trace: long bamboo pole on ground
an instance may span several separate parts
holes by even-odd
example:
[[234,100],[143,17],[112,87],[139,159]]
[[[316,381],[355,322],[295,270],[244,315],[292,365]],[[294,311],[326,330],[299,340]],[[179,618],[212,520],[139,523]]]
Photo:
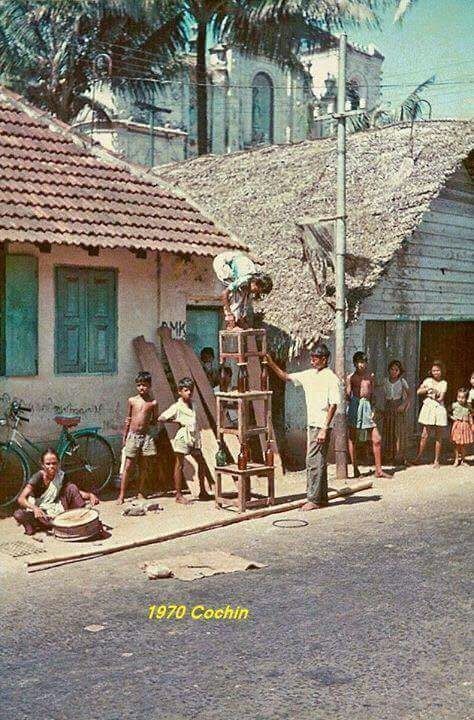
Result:
[[[308,501],[305,499],[266,508],[253,512],[219,520],[199,526],[175,532],[135,541],[99,550],[88,550],[71,554],[67,556],[31,560],[26,562],[28,572],[32,572],[31,568],[46,565],[45,569],[69,561],[99,557],[122,551],[159,543],[199,533],[237,523],[297,509]],[[373,482],[363,481],[350,486],[348,485],[338,490],[331,491],[327,494],[329,500],[348,496],[372,488]]]

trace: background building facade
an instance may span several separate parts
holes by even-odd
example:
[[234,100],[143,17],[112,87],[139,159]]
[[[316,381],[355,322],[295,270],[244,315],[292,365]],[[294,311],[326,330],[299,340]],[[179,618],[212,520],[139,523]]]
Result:
[[[337,66],[337,49],[301,54],[301,70],[288,70],[265,58],[247,55],[236,49],[219,43],[210,48],[208,54],[208,145],[210,154],[226,154],[263,145],[295,143],[313,137],[328,136],[332,131],[332,123],[323,117],[335,110]],[[111,110],[112,124],[106,127],[91,123],[91,117],[78,118],[76,127],[89,134],[108,148],[121,154],[131,161],[146,165],[160,165],[197,156],[197,122],[195,69],[195,55],[191,52],[183,58],[182,68],[174,78],[154,91],[150,104],[161,110],[155,110],[152,124],[150,109],[141,107],[131,99],[113,96],[106,87],[96,89],[97,98]],[[373,46],[363,48],[348,44],[347,61],[349,94],[353,106],[371,110],[380,102],[383,57]]]

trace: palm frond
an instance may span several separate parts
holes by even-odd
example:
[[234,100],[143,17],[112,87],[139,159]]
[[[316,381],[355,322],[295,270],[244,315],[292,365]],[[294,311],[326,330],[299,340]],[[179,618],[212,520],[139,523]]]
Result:
[[110,108],[87,95],[76,95],[74,99],[74,113],[76,117],[84,108],[90,108],[99,122],[107,124],[110,124],[112,112]]
[[405,17],[407,13],[410,9],[416,0],[398,0],[398,4],[395,12],[393,22],[396,23],[400,23]]
[[400,106],[399,119],[400,121],[417,119],[422,116],[422,108],[420,95],[431,85],[435,82],[436,78],[437,77],[433,76],[424,81],[411,92],[402,102]]
[[175,0],[56,0],[0,0],[0,76],[3,82],[29,97],[34,103],[67,121],[75,117],[96,80],[95,57],[105,52],[112,58],[113,84],[119,93],[125,95],[127,91],[134,97],[150,97],[166,69],[171,66],[178,51],[184,47],[185,28],[182,11],[178,12]]

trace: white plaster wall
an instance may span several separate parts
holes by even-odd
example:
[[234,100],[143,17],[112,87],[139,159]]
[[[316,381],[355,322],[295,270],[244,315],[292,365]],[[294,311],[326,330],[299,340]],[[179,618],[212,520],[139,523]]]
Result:
[[[209,134],[212,152],[219,154],[240,150],[252,142],[252,81],[258,72],[266,72],[274,84],[274,143],[297,142],[306,139],[309,133],[309,106],[312,100],[303,87],[303,78],[297,73],[289,73],[270,60],[245,56],[230,47],[226,54],[227,87],[223,87],[224,75],[222,66],[213,79],[214,87],[209,83],[208,101],[209,105]],[[173,81],[155,91],[152,101],[155,105],[171,109],[171,114],[161,115],[161,122],[167,121],[173,126],[189,132],[187,148],[182,142],[156,138],[155,165],[176,161],[197,155],[196,136],[197,138],[195,88],[191,86],[189,70],[185,69]],[[107,148],[124,154],[130,161],[149,164],[149,139],[138,132],[122,130],[118,131],[96,130],[94,134],[97,140]],[[96,85],[96,98],[109,108],[113,116],[126,120],[137,114],[133,101],[122,97],[114,97],[106,85]],[[77,119],[83,121],[90,119],[86,112]],[[141,121],[146,122],[148,117],[145,111]],[[213,63],[209,60],[209,71],[213,72]]]
[[[119,127],[117,128],[105,128],[95,129],[93,133],[94,139],[107,149],[125,156],[130,162],[148,166],[150,162],[151,143],[149,134],[136,130]],[[168,135],[155,133],[153,166],[185,160],[185,135]],[[84,131],[90,135],[90,128]]]
[[[69,412],[79,411],[83,418],[83,424],[99,424],[106,435],[115,435],[121,432],[125,415],[127,398],[134,392],[134,377],[140,368],[133,349],[132,339],[143,334],[147,340],[156,341],[156,329],[163,325],[170,327],[174,338],[186,339],[186,305],[220,305],[221,285],[213,273],[211,257],[185,256],[162,253],[157,264],[156,253],[148,252],[146,259],[138,259],[126,249],[101,250],[99,257],[90,257],[85,250],[75,247],[53,246],[50,254],[41,253],[34,245],[17,244],[10,247],[9,252],[34,255],[38,258],[39,292],[38,313],[39,327],[38,376],[22,378],[2,378],[0,399],[4,405],[14,398],[21,400],[34,408],[27,431],[31,437],[42,439],[54,438],[57,432],[53,417],[57,405]],[[118,370],[116,374],[94,375],[56,375],[54,369],[54,343],[55,307],[54,269],[58,265],[113,268],[118,271],[117,289],[118,309]]]
[[[348,45],[346,67],[348,81],[355,79],[359,84],[361,95],[365,100],[369,110],[376,106],[380,100],[381,94],[380,85],[383,59],[378,53],[371,54]],[[313,79],[313,90],[316,96],[320,97],[326,90],[324,82],[329,74],[337,78],[338,74],[338,49],[310,54],[305,54],[305,61],[311,61],[310,73]]]
[[[149,134],[135,132],[131,129],[121,128],[117,128],[115,135],[115,151],[122,153],[132,162],[145,165],[150,165],[150,160],[151,144]],[[177,162],[185,159],[185,136],[161,135],[155,135],[154,144],[153,165],[159,165],[171,162]]]
[[160,258],[160,299],[159,322],[160,326],[170,327],[173,338],[186,339],[186,305],[196,305],[221,306],[220,296],[223,287],[215,276],[212,266],[212,258],[196,256],[180,256],[169,253],[161,253]]
[[[9,246],[9,252],[38,256],[39,295],[38,302],[39,336],[38,361],[38,376],[22,378],[2,378],[3,403],[9,398],[18,398],[34,408],[30,424],[25,427],[27,434],[40,439],[55,438],[58,429],[52,419],[55,413],[54,406],[61,406],[70,412],[78,410],[83,417],[83,425],[101,425],[105,434],[114,435],[121,431],[126,408],[126,400],[134,390],[134,378],[139,368],[132,345],[133,338],[141,334],[152,341],[158,323],[156,254],[149,252],[147,258],[140,260],[127,250],[101,250],[99,257],[91,257],[81,248],[52,245],[51,254],[40,253],[34,245],[17,244]],[[117,374],[92,375],[56,375],[54,369],[54,343],[55,307],[54,268],[58,265],[113,268],[117,270],[118,328],[118,370]]]
[[290,73],[280,68],[276,63],[261,57],[256,58],[244,56],[236,50],[230,49],[228,53],[229,59],[229,84],[234,86],[232,91],[239,102],[234,102],[234,111],[231,121],[233,125],[231,133],[232,134],[231,151],[240,149],[252,141],[252,83],[256,73],[265,72],[273,82],[274,90],[274,143],[295,142],[304,139],[308,136],[308,117],[307,110],[309,99],[303,89],[303,80],[299,75]]

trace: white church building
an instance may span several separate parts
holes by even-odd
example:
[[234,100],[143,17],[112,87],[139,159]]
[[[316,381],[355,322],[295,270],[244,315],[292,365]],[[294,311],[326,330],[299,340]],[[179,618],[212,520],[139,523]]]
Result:
[[[210,154],[226,154],[263,145],[293,143],[307,139],[331,134],[333,126],[326,116],[335,110],[338,49],[300,54],[303,71],[285,70],[275,62],[262,57],[249,56],[230,46],[216,44],[208,50],[208,145]],[[191,44],[189,53],[185,56],[179,73],[168,83],[156,89],[151,104],[166,111],[156,111],[152,120],[150,111],[111,94],[107,89],[97,90],[97,97],[111,110],[112,122],[108,125],[91,122],[91,117],[79,119],[75,127],[89,135],[109,149],[122,155],[131,162],[153,167],[197,156],[197,123],[195,73],[195,55]],[[352,107],[372,109],[380,102],[383,55],[372,45],[365,48],[348,43],[347,52],[347,75]]]

